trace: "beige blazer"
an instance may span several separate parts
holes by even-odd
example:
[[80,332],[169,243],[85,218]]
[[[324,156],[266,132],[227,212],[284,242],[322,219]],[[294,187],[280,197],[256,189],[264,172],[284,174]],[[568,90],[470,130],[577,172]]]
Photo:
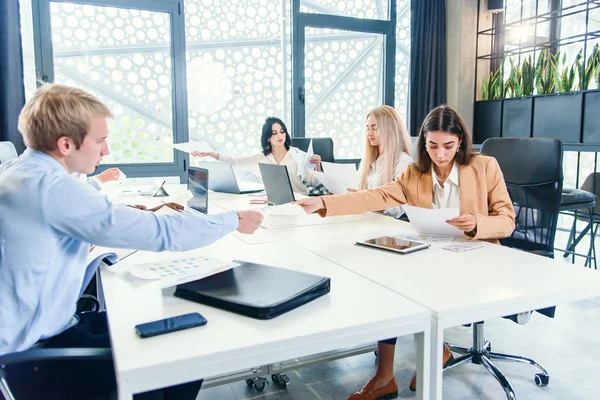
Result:
[[[495,158],[481,155],[475,155],[470,164],[458,167],[459,181],[460,211],[461,215],[469,213],[474,215],[477,219],[477,228],[476,235],[471,239],[480,240],[487,240],[494,243],[498,243],[497,239],[510,236],[515,228],[515,212],[504,181],[502,172]],[[321,216],[357,214],[384,209],[403,204],[425,208],[433,208],[433,184],[431,171],[421,174],[412,163],[396,180],[380,187],[348,194],[321,197],[327,209],[318,211]]]

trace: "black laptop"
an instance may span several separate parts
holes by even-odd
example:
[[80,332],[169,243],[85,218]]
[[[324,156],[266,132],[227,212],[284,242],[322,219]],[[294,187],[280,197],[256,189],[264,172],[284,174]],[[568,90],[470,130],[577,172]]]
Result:
[[277,205],[289,203],[295,201],[295,199],[287,168],[285,165],[259,163],[259,166],[269,205]]
[[189,208],[198,212],[205,214],[207,213],[208,201],[208,170],[203,168],[188,167],[188,187],[193,197],[189,200],[187,204]]

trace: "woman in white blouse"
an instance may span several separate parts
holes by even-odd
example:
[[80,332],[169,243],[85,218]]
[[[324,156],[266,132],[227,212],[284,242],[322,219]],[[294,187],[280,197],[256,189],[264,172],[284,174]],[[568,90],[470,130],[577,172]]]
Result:
[[[215,152],[192,152],[192,156],[201,157],[208,156],[221,161],[230,163],[232,167],[253,168],[256,172],[259,163],[269,163],[281,165],[285,165],[287,168],[293,191],[302,194],[308,194],[308,190],[301,180],[313,181],[312,176],[308,176],[308,172],[303,171],[304,166],[299,166],[296,159],[303,159],[307,154],[294,147],[291,147],[291,139],[286,126],[281,119],[274,117],[270,117],[266,119],[262,129],[261,144],[263,151],[257,154],[245,157],[235,157]],[[317,170],[320,171],[321,156],[315,154],[310,158],[309,162],[315,165]]]
[[[403,121],[394,108],[384,105],[373,109],[367,114],[366,125],[367,134],[364,153],[359,170],[358,190],[372,189],[392,181],[397,177],[413,162],[412,156],[411,140]],[[385,209],[384,213],[398,218],[404,213],[401,206]]]

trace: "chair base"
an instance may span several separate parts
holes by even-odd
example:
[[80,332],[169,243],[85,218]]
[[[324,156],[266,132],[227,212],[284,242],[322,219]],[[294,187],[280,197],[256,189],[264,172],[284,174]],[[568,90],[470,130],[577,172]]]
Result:
[[532,359],[515,355],[491,352],[491,342],[484,339],[483,323],[475,323],[473,326],[473,348],[467,348],[446,343],[446,346],[453,352],[460,354],[460,356],[455,358],[453,363],[447,366],[444,370],[453,368],[470,363],[483,365],[489,373],[494,376],[503,389],[508,400],[516,400],[517,396],[510,382],[498,367],[491,360],[503,362],[518,362],[532,365],[538,368],[541,372],[534,375],[534,382],[539,387],[547,386],[549,382],[549,374],[542,366]]
[[15,399],[10,389],[6,380],[5,379],[5,374],[2,368],[2,366],[0,366],[0,393],[3,397],[6,400],[15,400]]

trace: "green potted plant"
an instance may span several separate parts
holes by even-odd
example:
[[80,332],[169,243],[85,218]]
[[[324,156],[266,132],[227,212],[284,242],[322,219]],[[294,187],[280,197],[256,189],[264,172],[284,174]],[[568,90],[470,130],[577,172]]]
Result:
[[583,102],[583,95],[581,91],[573,92],[576,87],[575,71],[578,71],[578,89],[587,87],[587,79],[592,77],[595,69],[595,56],[590,56],[584,68],[581,61],[583,57],[580,51],[575,60],[574,65],[568,67],[566,58],[563,54],[561,72],[560,53],[554,54],[544,48],[539,54],[535,70],[537,95],[534,99],[533,116],[533,126],[532,137],[552,137],[560,139],[564,143],[579,143],[580,139]]
[[501,130],[502,100],[504,92],[502,77],[502,69],[500,68],[494,72],[490,73],[489,78],[483,80],[481,87],[481,93],[482,101],[475,102],[475,109],[473,133],[473,139],[475,143],[481,143],[491,137],[500,137]]
[[504,100],[502,116],[502,137],[531,137],[532,108],[533,102],[532,97],[534,89],[534,73],[531,55],[523,59],[521,65],[516,64],[512,58],[509,59],[511,70],[505,86],[507,99]]

